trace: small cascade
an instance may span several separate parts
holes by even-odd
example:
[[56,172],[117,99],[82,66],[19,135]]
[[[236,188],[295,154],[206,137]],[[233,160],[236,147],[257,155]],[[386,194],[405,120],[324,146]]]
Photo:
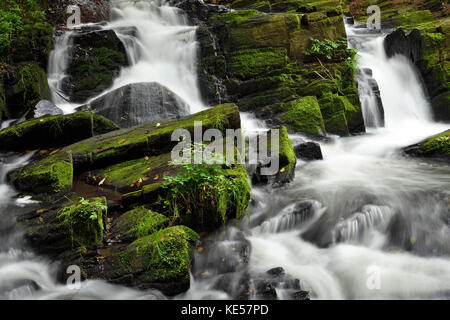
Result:
[[346,242],[363,243],[365,239],[371,231],[375,231],[384,232],[386,229],[394,213],[394,212],[390,207],[386,206],[366,205],[361,210],[361,212],[357,212],[347,219],[338,223],[333,231],[333,236],[334,242]]
[[323,214],[325,210],[318,201],[313,201],[304,201],[292,204],[283,209],[278,215],[265,221],[260,225],[252,229],[252,234],[276,233],[281,232],[304,229],[319,218]]

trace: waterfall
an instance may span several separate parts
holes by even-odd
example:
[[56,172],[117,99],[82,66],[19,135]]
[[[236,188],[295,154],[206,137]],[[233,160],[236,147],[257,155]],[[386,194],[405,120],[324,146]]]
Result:
[[[80,30],[69,31],[56,38],[55,47],[50,56],[48,75],[52,98],[52,101],[66,113],[72,113],[82,105],[87,105],[122,87],[139,83],[157,83],[167,88],[173,92],[190,107],[190,113],[195,113],[204,109],[197,82],[197,55],[198,45],[196,39],[196,27],[188,25],[187,17],[182,10],[171,6],[166,0],[135,1],[111,0],[111,13],[112,21],[102,25],[92,24],[82,25]],[[98,95],[90,98],[83,104],[70,102],[68,97],[62,93],[63,83],[67,76],[66,70],[70,61],[71,45],[73,38],[77,33],[90,28],[104,30],[113,29],[124,45],[130,65],[123,68],[111,87]],[[136,28],[137,32],[135,36],[123,31],[131,27]],[[143,92],[144,95],[140,101],[148,100],[147,92]],[[147,120],[142,116],[142,121]]]
[[[258,281],[275,278],[266,271],[283,269],[287,276],[276,290],[279,298],[292,298],[291,290],[309,290],[313,299],[385,299],[450,298],[450,226],[448,222],[448,205],[450,197],[449,166],[424,163],[402,157],[398,153],[399,148],[448,129],[448,124],[432,123],[429,104],[414,66],[403,56],[386,57],[383,47],[384,36],[347,26],[350,47],[358,50],[360,73],[358,80],[365,122],[370,134],[320,142],[324,156],[324,161],[298,162],[294,182],[280,188],[254,187],[250,221],[244,218],[238,228],[230,227],[208,237],[203,251],[196,253],[189,291],[175,298],[212,299],[228,299],[246,295],[254,299],[258,295],[249,289],[257,286]],[[192,113],[203,109],[196,78],[196,52],[195,27],[188,26],[184,14],[164,1],[113,1],[112,21],[98,27],[116,31],[126,48],[130,66],[123,68],[111,87],[99,96],[105,95],[126,85],[145,82],[159,83],[175,93],[188,104]],[[100,281],[84,281],[80,290],[72,290],[56,281],[54,264],[27,251],[13,221],[14,213],[34,208],[29,198],[12,199],[16,193],[4,182],[7,172],[25,163],[29,157],[20,158],[3,156],[5,163],[0,163],[0,225],[2,229],[0,251],[0,298],[81,299],[147,299],[164,298],[158,292],[134,290]],[[67,112],[71,112],[79,105],[68,103],[65,96],[58,93],[63,86],[72,34],[72,30],[59,37],[50,58],[49,77],[53,101]],[[265,130],[264,125],[249,114],[243,114],[243,130]],[[368,277],[374,274],[380,278],[380,287],[368,287]],[[136,38],[121,32],[122,28],[131,26],[137,29]]]

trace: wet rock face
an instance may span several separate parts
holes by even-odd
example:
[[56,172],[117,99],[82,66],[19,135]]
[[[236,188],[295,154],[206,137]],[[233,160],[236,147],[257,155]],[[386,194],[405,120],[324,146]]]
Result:
[[252,277],[248,272],[233,273],[228,273],[219,277],[215,284],[214,289],[226,292],[232,299],[247,300],[277,300],[281,299],[298,300],[310,300],[310,293],[302,288],[299,280],[285,273],[283,267],[278,267],[261,274]]
[[402,54],[410,59],[418,68],[428,92],[431,102],[435,120],[440,121],[446,121],[450,120],[450,85],[448,81],[448,44],[448,28],[439,26],[437,22],[435,28],[425,29],[415,29],[408,33],[404,32],[402,29],[398,29],[386,37],[384,42],[386,54],[390,57],[395,54]]
[[98,95],[110,86],[118,75],[122,67],[127,66],[129,63],[124,45],[113,30],[95,30],[95,26],[85,31],[80,31],[74,35],[70,61],[67,71],[68,77],[64,80],[63,87],[64,93],[69,97],[71,101],[80,103],[84,102],[89,98]]
[[135,83],[120,88],[106,94],[96,99],[81,109],[89,109],[103,116],[112,121],[121,127],[129,127],[140,124],[170,119],[178,119],[189,114],[189,107],[182,99],[165,87],[157,83]]
[[411,33],[407,34],[401,29],[397,29],[392,33],[386,36],[384,43],[385,50],[388,57],[390,57],[396,54],[401,54],[409,58],[413,63],[417,63],[420,59],[422,54],[422,39],[420,33],[417,29],[413,30]]
[[67,13],[69,6],[75,5],[80,8],[81,18],[81,23],[95,23],[109,20],[110,14],[110,0],[60,0],[56,1],[47,1],[49,9],[47,14],[50,22],[51,21],[56,25],[58,29],[65,29],[67,26],[67,19],[74,13]]
[[307,161],[312,160],[323,160],[323,157],[321,149],[319,144],[318,143],[310,142],[306,142],[298,145],[294,147],[295,155],[299,158]]

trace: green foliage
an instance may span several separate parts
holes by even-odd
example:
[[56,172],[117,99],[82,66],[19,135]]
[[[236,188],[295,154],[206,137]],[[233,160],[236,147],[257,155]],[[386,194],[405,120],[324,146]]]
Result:
[[72,205],[64,207],[58,211],[57,218],[61,223],[60,225],[66,232],[71,239],[72,247],[87,246],[97,245],[101,242],[103,229],[103,215],[106,215],[107,211],[106,198],[96,198],[88,200],[81,197],[78,200],[72,201]]
[[179,220],[181,213],[189,215],[195,214],[202,222],[214,207],[225,225],[227,214],[230,210],[235,210],[237,219],[244,214],[248,204],[248,197],[250,192],[246,173],[244,177],[225,160],[223,155],[212,154],[211,159],[202,159],[199,161],[196,150],[204,150],[205,145],[201,144],[193,144],[191,148],[186,148],[185,152],[193,152],[193,159],[192,163],[175,163],[182,168],[176,176],[165,176],[165,181],[162,187],[168,190],[167,198],[164,201],[164,205],[172,214],[173,221]]
[[[21,54],[25,48],[30,52],[30,49],[36,49],[39,45],[43,44],[46,49],[49,49],[52,31],[52,27],[46,22],[45,13],[40,6],[35,0],[2,0],[0,7],[0,46],[1,62],[8,63],[16,50],[17,54]],[[40,43],[43,37],[45,39],[44,43]]]
[[347,49],[347,43],[346,39],[339,40],[335,42],[328,39],[323,40],[319,40],[311,37],[312,44],[311,48],[304,51],[304,54],[308,56],[325,56],[329,60],[333,59],[337,51],[343,51],[350,55],[354,55],[354,49]]

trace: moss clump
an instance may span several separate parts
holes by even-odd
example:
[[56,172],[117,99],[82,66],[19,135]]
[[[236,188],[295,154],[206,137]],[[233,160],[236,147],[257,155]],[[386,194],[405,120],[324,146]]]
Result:
[[204,162],[200,164],[182,164],[182,167],[176,176],[165,176],[166,182],[160,186],[167,190],[166,195],[160,201],[166,210],[166,214],[170,216],[173,223],[186,225],[197,231],[207,231],[214,230],[225,224],[230,217],[240,218],[244,215],[250,199],[251,190],[248,179],[248,175],[243,166],[239,164],[234,166],[208,163]]
[[352,132],[359,132],[364,130],[364,122],[358,96],[354,99],[358,104],[357,106],[353,105],[346,96],[342,96],[328,92],[325,92],[319,100],[319,102],[321,111],[324,118],[326,131],[330,133],[345,136]]
[[41,100],[50,98],[50,94],[46,74],[35,62],[27,62],[25,63],[21,63],[8,69],[8,73],[9,77],[7,82],[6,99],[7,108],[6,113],[9,118],[18,118],[22,116],[30,110]]
[[405,148],[404,152],[409,155],[418,157],[431,158],[438,160],[450,161],[450,130],[447,131],[429,138],[419,143]]
[[139,207],[127,212],[120,216],[116,225],[115,228],[116,231],[121,234],[121,239],[128,241],[133,241],[137,239],[151,234],[167,226],[168,222],[168,218],[160,214],[147,209],[143,207]]
[[216,16],[212,17],[213,22],[220,22],[224,23],[224,22],[229,24],[232,26],[237,26],[249,20],[251,17],[260,15],[262,14],[260,11],[256,10],[239,10],[237,11],[227,12],[223,14]]
[[0,150],[9,150],[20,151],[63,146],[88,138],[94,135],[106,133],[118,129],[114,123],[103,117],[87,111],[81,111],[68,115],[46,116],[36,119],[32,119],[0,131]]
[[105,266],[105,271],[108,276],[112,278],[116,278],[126,275],[132,275],[138,278],[142,281],[150,283],[185,282],[189,282],[190,257],[189,252],[190,245],[199,238],[195,232],[184,226],[176,226],[161,230],[150,235],[141,238],[135,241],[127,247],[124,251],[113,256],[106,261]]
[[73,176],[73,168],[72,155],[69,153],[61,153],[59,154],[52,155],[40,161],[16,170],[11,173],[9,177],[10,181],[19,189],[25,191],[29,191],[38,194],[49,194],[62,192],[66,192],[72,188]]
[[423,149],[426,153],[431,154],[440,154],[445,155],[450,158],[450,130],[447,131],[434,137],[433,137],[427,140],[423,143]]
[[422,11],[407,12],[402,14],[395,17],[395,21],[396,25],[401,26],[402,26],[418,25],[425,22],[433,21],[434,19],[433,14],[428,10],[420,10]]
[[280,71],[286,66],[289,61],[287,54],[287,50],[283,48],[278,48],[274,49],[270,48],[264,49],[254,49],[244,50],[233,53],[231,60],[231,69],[233,74],[244,80],[261,76],[269,76],[275,72],[281,73]]
[[93,198],[86,200],[83,198],[74,201],[72,205],[61,208],[58,212],[57,218],[60,222],[60,227],[69,238],[73,248],[78,247],[93,247],[101,245],[103,237],[103,219],[106,218],[107,212],[106,198],[102,197],[100,198]]
[[308,96],[298,100],[282,104],[281,108],[284,112],[282,116],[283,121],[288,125],[289,129],[298,132],[303,132],[315,135],[323,135],[325,132],[325,127],[321,111],[318,103],[315,97]]
[[46,21],[45,12],[43,11],[39,2],[35,0],[20,1],[8,0],[3,0],[0,5],[0,62],[7,63],[29,61],[36,61],[44,68],[47,62],[47,55],[51,49],[51,42],[53,31],[52,26]]

